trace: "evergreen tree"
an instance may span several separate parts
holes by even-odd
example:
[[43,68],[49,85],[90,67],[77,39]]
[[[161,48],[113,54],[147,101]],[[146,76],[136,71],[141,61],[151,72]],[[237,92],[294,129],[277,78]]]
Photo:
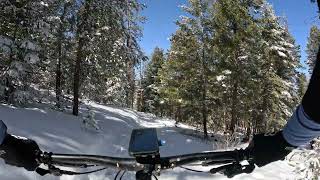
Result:
[[[141,4],[136,1],[105,1],[87,0],[80,8],[78,14],[76,36],[77,48],[76,63],[74,73],[74,101],[73,114],[77,116],[81,88],[84,96],[104,102],[111,102],[115,104],[127,106],[132,103],[128,103],[128,87],[134,85],[134,78],[130,73],[131,79],[128,75],[128,69],[131,71],[135,64],[144,58],[137,41],[140,36],[138,23],[141,19],[138,13],[142,8]],[[82,84],[88,85],[83,88]]]
[[316,58],[320,43],[320,29],[316,26],[312,26],[310,30],[310,33],[308,38],[307,49],[306,51],[307,55],[307,63],[309,66],[309,73],[311,74],[315,65],[316,61]]
[[215,3],[214,10],[215,32],[214,36],[215,48],[216,53],[219,60],[219,66],[221,70],[229,73],[224,74],[225,80],[222,82],[225,87],[223,96],[224,98],[223,105],[227,111],[226,113],[230,120],[227,126],[227,129],[234,133],[237,124],[240,124],[240,120],[245,117],[245,113],[250,106],[246,106],[245,100],[248,92],[250,91],[249,84],[251,76],[251,71],[255,64],[252,63],[254,55],[253,55],[251,50],[253,48],[255,40],[257,28],[253,18],[250,12],[254,9],[248,1],[219,0]]
[[158,92],[159,85],[160,81],[160,78],[158,74],[160,69],[161,69],[163,64],[165,60],[165,56],[163,50],[163,49],[156,47],[153,52],[152,54],[151,61],[148,65],[146,69],[144,77],[142,81],[143,97],[143,104],[142,111],[147,112],[156,113],[154,114],[159,115],[160,111],[160,105],[161,107],[160,98]]
[[[226,129],[234,132],[238,126],[249,135],[253,132],[263,132],[279,128],[283,125],[298,101],[299,95],[297,90],[299,74],[296,70],[301,66],[299,62],[299,47],[295,43],[285,23],[275,15],[272,8],[264,1],[233,1],[229,0],[217,1],[212,4],[207,1],[195,1],[189,1],[189,6],[183,7],[189,15],[181,19],[177,24],[179,28],[171,39],[171,48],[169,52],[168,59],[160,70],[160,80],[159,94],[165,105],[167,115],[174,117],[178,121],[183,121],[197,126],[201,124],[205,135],[206,123],[215,129]],[[202,117],[201,123],[198,117]]]
[[24,0],[20,1],[12,1],[6,0],[0,2],[1,11],[0,12],[0,38],[1,60],[1,79],[0,86],[1,88],[0,97],[8,103],[19,104],[24,104],[30,101],[32,96],[32,83],[36,81],[36,76],[38,76],[39,69],[42,62],[39,57],[41,55],[42,49],[39,45],[43,40],[43,32],[46,28],[45,18],[48,16],[46,9],[48,4],[44,1],[28,1]]
[[42,83],[39,84],[42,89],[54,90],[56,98],[56,102],[55,103],[57,108],[62,108],[62,103],[64,100],[65,94],[67,94],[65,90],[70,91],[71,89],[71,85],[69,81],[73,71],[72,67],[73,65],[73,55],[75,43],[74,38],[70,35],[74,34],[75,18],[75,14],[76,6],[75,1],[68,1],[60,0],[58,1],[54,1],[48,2],[47,7],[48,17],[45,18],[46,24],[46,29],[43,42],[42,41],[41,45],[43,52],[40,58],[44,60],[45,62],[42,68],[42,72],[43,76],[38,79],[42,79]]
[[67,68],[66,66],[68,62],[66,60],[68,59],[67,54],[72,49],[68,49],[67,46],[71,46],[72,41],[68,41],[68,38],[66,34],[70,33],[74,33],[72,30],[73,24],[72,20],[74,16],[73,15],[72,7],[74,6],[74,1],[63,1],[58,4],[58,9],[56,9],[56,13],[59,13],[59,20],[56,24],[52,24],[57,28],[54,33],[54,37],[57,37],[52,41],[55,41],[51,44],[55,45],[56,48],[53,54],[56,60],[55,65],[55,87],[56,101],[56,105],[59,109],[61,105],[61,100],[63,96],[62,92],[63,90],[63,77],[65,76],[65,72],[64,72]]
[[298,103],[302,100],[303,96],[305,93],[306,92],[308,83],[306,75],[302,73],[299,73],[298,76],[297,81],[298,89],[297,94],[299,98],[298,101],[300,101],[296,103]]
[[205,0],[189,0],[189,6],[182,6],[183,10],[189,14],[189,16],[183,16],[180,21],[177,22],[179,29],[173,36],[171,40],[172,44],[169,54],[168,60],[161,72],[161,79],[162,87],[160,88],[160,92],[163,96],[164,102],[168,104],[170,108],[169,113],[174,116],[177,121],[188,121],[196,125],[201,124],[204,132],[204,136],[207,137],[207,127],[209,111],[208,107],[212,101],[209,96],[213,88],[208,83],[214,71],[213,64],[214,64],[213,57],[211,53],[212,47],[210,40],[213,31],[212,31],[209,17],[210,13],[209,9],[212,4],[211,1]]
[[300,57],[298,53],[299,49],[295,44],[285,25],[280,25],[280,19],[275,14],[271,6],[266,3],[262,8],[262,16],[259,22],[262,25],[261,34],[262,41],[258,47],[264,51],[260,54],[262,58],[258,59],[260,65],[259,79],[258,83],[260,92],[256,103],[258,107],[253,115],[255,132],[264,132],[268,130],[273,130],[278,129],[286,123],[286,121],[290,116],[296,102],[296,93],[294,87],[296,81],[297,75],[296,69],[300,67],[299,61]]
[[135,85],[135,69],[136,65],[147,59],[142,52],[139,45],[137,40],[142,36],[142,32],[139,23],[146,21],[144,17],[139,15],[140,12],[145,6],[136,0],[126,0],[124,8],[124,17],[126,30],[125,35],[126,33],[126,39],[125,37],[126,45],[125,57],[126,63],[126,76],[127,78],[126,82],[127,84],[125,89],[126,93],[126,106],[133,108],[134,99]]

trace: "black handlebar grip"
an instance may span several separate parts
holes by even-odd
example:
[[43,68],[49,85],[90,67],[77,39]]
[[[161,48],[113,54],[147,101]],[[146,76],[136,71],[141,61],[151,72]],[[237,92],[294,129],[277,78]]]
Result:
[[320,95],[320,53],[320,46],[317,55],[316,64],[314,68],[313,73],[310,80],[307,91],[306,92],[302,100],[302,105],[307,115],[313,120],[318,123],[320,123],[320,113],[319,109]]
[[33,171],[39,166],[39,162],[37,160],[40,152],[41,152],[36,142],[30,139],[27,139],[18,137],[8,134],[7,134],[3,142],[0,147],[3,153],[0,155],[4,160],[6,164],[12,165],[18,167],[23,167],[27,170],[29,171]]

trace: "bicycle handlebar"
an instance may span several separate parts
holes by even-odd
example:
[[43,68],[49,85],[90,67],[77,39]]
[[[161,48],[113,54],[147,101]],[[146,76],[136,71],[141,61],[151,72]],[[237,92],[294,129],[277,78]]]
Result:
[[192,163],[198,161],[210,161],[223,162],[227,161],[232,162],[237,162],[245,160],[249,160],[249,153],[247,150],[239,149],[241,150],[227,151],[217,151],[209,152],[197,153],[181,155],[168,157],[160,158],[170,163],[171,164],[175,164],[175,167],[178,166]]
[[144,168],[142,164],[137,163],[135,159],[133,158],[108,157],[108,156],[87,155],[73,154],[59,154],[47,153],[45,152],[41,154],[38,160],[41,163],[49,165],[56,165],[63,166],[67,165],[75,167],[80,167],[90,165],[101,166],[115,168],[130,171],[136,171],[140,170]]
[[[241,161],[246,160],[250,161],[250,154],[249,150],[245,149],[246,150],[240,149],[241,150],[227,151],[221,151],[197,153],[188,154],[164,157],[155,158],[157,159],[149,163],[142,164],[137,162],[136,158],[127,158],[115,157],[92,155],[70,154],[56,154],[44,152],[39,155],[38,161],[43,164],[48,165],[49,170],[51,166],[52,171],[46,173],[56,174],[55,173],[59,174],[54,166],[82,167],[97,166],[108,167],[120,170],[129,171],[133,171],[140,172],[148,170],[153,173],[153,171],[158,173],[162,170],[178,167],[196,162],[203,162],[202,166],[214,165],[219,164],[225,164],[226,165],[211,169],[208,173],[215,173],[223,171],[223,173],[229,177],[232,177],[237,174],[243,173],[247,173],[252,172],[254,165],[249,167],[249,170],[245,170],[246,166],[242,166],[240,163]],[[60,171],[58,172],[66,174],[72,174],[72,172]]]

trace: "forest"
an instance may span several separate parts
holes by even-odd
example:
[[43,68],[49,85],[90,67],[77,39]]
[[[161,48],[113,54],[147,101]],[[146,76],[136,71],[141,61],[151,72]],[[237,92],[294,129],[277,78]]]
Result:
[[[258,133],[276,131],[283,127],[299,103],[306,89],[309,75],[307,71],[311,72],[315,63],[320,37],[320,29],[315,25],[310,30],[307,47],[307,63],[309,67],[305,70],[300,56],[301,51],[290,31],[286,18],[277,16],[272,6],[265,0],[189,0],[187,4],[181,7],[185,13],[176,23],[177,29],[170,38],[171,47],[167,50],[156,47],[149,58],[138,43],[143,35],[142,24],[149,19],[142,15],[142,10],[148,7],[137,0],[24,0],[17,1],[5,0],[0,2],[0,101],[9,104],[24,107],[34,103],[50,103],[55,110],[64,111],[69,108],[74,116],[79,116],[79,104],[86,100],[94,101],[99,103],[129,108],[173,119],[178,123],[185,123],[198,128],[206,139],[210,132],[221,131],[233,133],[240,132],[250,135]],[[55,99],[50,99],[50,95],[54,95]],[[145,68],[141,68],[143,64],[147,64]],[[143,73],[139,76],[139,69]]]

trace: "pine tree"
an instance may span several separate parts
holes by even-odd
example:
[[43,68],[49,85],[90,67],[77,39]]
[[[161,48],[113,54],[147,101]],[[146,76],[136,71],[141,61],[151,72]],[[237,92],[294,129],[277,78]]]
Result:
[[32,100],[32,83],[38,81],[34,77],[38,76],[42,62],[39,58],[42,52],[42,48],[39,46],[43,39],[44,31],[46,27],[45,19],[48,15],[46,10],[47,6],[47,3],[43,1],[10,1],[6,0],[0,2],[1,11],[0,14],[0,48],[2,49],[1,58],[1,78],[2,80],[0,84],[2,90],[0,95],[7,103],[20,104],[25,104]]
[[71,29],[72,25],[71,20],[73,16],[69,14],[73,13],[72,12],[71,9],[74,4],[74,1],[68,1],[64,2],[64,0],[62,3],[58,4],[58,8],[62,8],[61,13],[59,13],[59,20],[57,24],[56,23],[57,27],[55,37],[56,35],[55,43],[52,43],[56,46],[56,50],[54,54],[56,58],[57,59],[55,65],[56,63],[55,72],[56,72],[55,77],[55,86],[56,102],[56,106],[61,109],[61,100],[63,97],[62,90],[63,92],[63,83],[62,85],[63,77],[63,73],[66,62],[67,56],[67,50],[66,45],[67,47],[68,43],[66,35],[68,32],[72,33]]
[[207,137],[208,119],[210,113],[209,107],[214,104],[213,97],[213,88],[209,82],[211,80],[215,70],[214,65],[215,63],[213,57],[211,39],[213,31],[210,19],[210,8],[212,4],[211,1],[203,0],[189,0],[189,6],[182,6],[183,10],[190,15],[188,16],[183,16],[180,21],[176,22],[179,28],[173,36],[171,40],[172,44],[171,48],[169,52],[168,60],[161,71],[161,86],[160,91],[163,96],[163,101],[169,105],[169,114],[173,115],[178,122],[183,120],[197,125],[201,123],[204,132],[204,136]]
[[[178,121],[183,121],[197,126],[201,123],[205,134],[205,121],[211,127],[229,130],[234,133],[237,127],[249,135],[253,132],[264,132],[268,130],[277,129],[283,125],[298,101],[299,95],[297,88],[299,74],[296,70],[301,66],[299,62],[299,51],[283,20],[275,16],[271,6],[264,1],[217,1],[212,4],[202,1],[189,1],[189,6],[182,7],[191,15],[184,17],[177,23],[179,28],[171,39],[171,48],[167,59],[160,71],[160,81],[159,94],[165,105],[167,115],[174,117]],[[198,120],[202,116],[202,123]]]
[[300,67],[299,59],[300,57],[298,52],[299,50],[288,31],[285,25],[280,24],[280,19],[275,14],[271,6],[266,3],[265,4],[262,9],[262,16],[259,22],[261,25],[261,36],[262,40],[259,47],[263,52],[261,53],[262,57],[259,61],[261,71],[259,73],[260,78],[258,85],[261,86],[257,89],[261,89],[256,103],[258,107],[256,110],[252,119],[256,119],[254,125],[255,132],[264,132],[268,130],[276,130],[285,124],[286,121],[290,116],[296,102],[296,93],[294,87],[296,81],[297,75],[296,69]]
[[319,0],[315,1],[317,0],[311,0],[312,3],[316,3],[317,1],[318,8],[320,12],[320,1]]
[[299,98],[297,103],[297,105],[299,101],[300,103],[302,99],[304,94],[305,94],[305,91],[306,93],[308,83],[306,75],[303,73],[298,73],[297,84],[298,86],[297,95]]
[[252,16],[250,13],[255,8],[247,1],[240,1],[222,0],[216,2],[214,8],[215,33],[214,38],[216,53],[219,60],[219,66],[222,71],[229,73],[223,75],[225,78],[223,82],[224,88],[223,100],[223,105],[228,112],[226,113],[230,120],[227,126],[227,129],[234,133],[237,124],[240,124],[240,120],[245,117],[246,108],[248,108],[244,102],[245,99],[249,90],[249,83],[251,76],[251,72],[253,64],[251,64],[253,55],[250,54],[254,44],[257,28]]
[[126,106],[133,108],[134,99],[135,85],[135,69],[136,65],[142,61],[146,60],[146,58],[142,52],[139,45],[137,40],[142,36],[142,31],[138,23],[144,22],[145,18],[143,16],[139,15],[140,11],[144,8],[144,5],[135,0],[126,0],[124,8],[125,14],[124,12],[126,31],[126,50],[125,55],[126,53],[126,69],[127,85],[125,89],[126,93]]
[[156,47],[153,52],[152,55],[151,60],[146,69],[144,77],[142,81],[143,97],[143,104],[142,111],[147,112],[156,113],[154,114],[159,115],[160,111],[160,105],[161,107],[160,98],[158,92],[158,90],[160,82],[160,78],[158,74],[160,69],[161,69],[163,64],[165,60],[164,50],[160,48]]
[[[144,59],[144,57],[137,40],[140,36],[140,29],[138,23],[144,19],[139,16],[142,5],[136,1],[106,1],[88,0],[80,7],[80,11],[77,13],[78,18],[76,35],[77,47],[77,58],[74,73],[74,103],[73,114],[77,115],[80,95],[80,87],[84,97],[90,97],[96,100],[107,102],[130,107],[132,103],[133,94],[129,96],[128,92],[134,89],[134,83],[133,68],[136,63]],[[86,87],[80,86],[87,83]]]
[[320,29],[316,26],[312,26],[310,30],[310,33],[308,38],[307,49],[306,51],[307,55],[307,63],[309,66],[309,73],[311,74],[315,65],[316,61],[316,58],[320,43]]
[[54,90],[56,98],[55,104],[57,108],[62,109],[62,102],[64,102],[66,91],[70,91],[71,87],[69,80],[73,71],[71,67],[73,66],[72,58],[76,43],[75,45],[74,37],[69,35],[75,34],[74,30],[75,22],[75,14],[76,6],[75,1],[66,1],[62,0],[56,1],[48,1],[46,3],[46,10],[48,15],[45,19],[46,26],[44,29],[45,34],[41,45],[43,52],[40,57],[43,61],[42,70],[42,77],[39,77],[43,82],[38,84],[41,89],[48,89],[48,91]]
[[79,111],[80,86],[81,74],[81,65],[86,58],[87,54],[87,52],[85,48],[86,44],[90,39],[89,38],[92,32],[92,24],[90,24],[95,22],[90,19],[93,13],[93,1],[91,0],[85,0],[84,4],[79,10],[78,15],[79,19],[77,23],[76,40],[78,46],[76,52],[76,60],[74,68],[73,90],[73,115],[78,115]]
[[[117,1],[100,1],[96,0],[70,1],[61,0],[17,1],[0,1],[1,6],[0,19],[0,55],[2,60],[0,64],[1,79],[0,86],[0,98],[10,103],[23,103],[32,100],[42,101],[43,97],[47,98],[54,89],[56,97],[55,103],[57,107],[63,109],[62,102],[69,99],[69,95],[74,91],[74,114],[78,114],[79,98],[89,98],[100,102],[128,106],[132,105],[132,95],[135,81],[134,68],[141,60],[145,59],[138,43],[141,33],[140,23],[145,19],[139,14],[143,7],[137,0]],[[44,88],[48,93],[43,95]],[[33,93],[40,93],[40,95],[33,95]]]

